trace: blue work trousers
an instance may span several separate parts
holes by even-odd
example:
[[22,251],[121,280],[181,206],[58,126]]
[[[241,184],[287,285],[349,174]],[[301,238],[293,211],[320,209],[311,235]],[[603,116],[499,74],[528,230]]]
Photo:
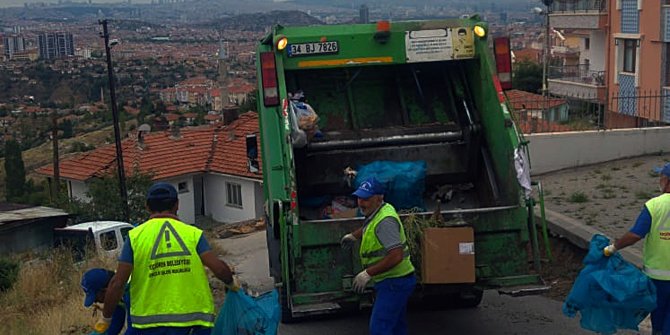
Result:
[[416,278],[413,274],[403,277],[385,279],[375,284],[374,287],[376,294],[369,327],[371,335],[404,335],[408,334],[406,316],[406,310],[408,299],[413,292],[416,284]]
[[666,335],[670,335],[670,281],[653,279],[653,282],[656,288],[657,294],[657,308],[651,313],[651,317],[653,332],[654,335],[659,334]]

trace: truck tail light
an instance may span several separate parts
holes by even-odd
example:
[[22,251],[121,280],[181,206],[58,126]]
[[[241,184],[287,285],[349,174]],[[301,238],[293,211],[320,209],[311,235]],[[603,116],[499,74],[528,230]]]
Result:
[[278,82],[277,78],[275,56],[273,52],[262,52],[260,56],[261,60],[262,76],[263,98],[264,104],[266,107],[279,105]]
[[503,90],[512,89],[512,64],[511,60],[510,39],[507,37],[499,37],[494,39],[494,48],[496,63],[496,68],[498,76],[501,86]]
[[290,195],[291,200],[290,203],[290,208],[291,210],[295,210],[297,207],[297,193],[296,191],[292,191]]

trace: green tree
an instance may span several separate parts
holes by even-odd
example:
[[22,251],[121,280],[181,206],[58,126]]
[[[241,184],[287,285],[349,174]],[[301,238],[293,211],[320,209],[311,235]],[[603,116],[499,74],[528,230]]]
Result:
[[60,123],[59,128],[63,133],[61,137],[65,139],[70,138],[74,136],[74,129],[72,121],[68,119],[66,119]]
[[5,144],[5,159],[4,166],[5,170],[6,200],[9,202],[18,201],[24,194],[26,182],[26,177],[24,164],[22,156],[22,152],[19,143],[14,140],[8,140]]
[[[123,221],[123,202],[119,193],[119,188],[118,177],[115,170],[106,175],[87,184],[89,188],[87,195],[91,200],[87,203],[75,200],[60,206],[74,214],[80,222],[92,220],[114,220]],[[144,221],[149,217],[145,207],[145,196],[148,189],[152,183],[152,175],[135,170],[131,174],[127,175],[126,182],[128,197],[130,222],[138,224]]]
[[250,111],[257,111],[257,98],[256,98],[258,93],[256,89],[254,91],[248,94],[247,95],[245,102],[243,103],[239,106],[239,110],[240,114],[243,113]]
[[522,61],[515,64],[513,71],[513,78],[512,82],[514,88],[524,91],[536,93],[540,91],[542,87],[542,66],[537,63],[529,61]]

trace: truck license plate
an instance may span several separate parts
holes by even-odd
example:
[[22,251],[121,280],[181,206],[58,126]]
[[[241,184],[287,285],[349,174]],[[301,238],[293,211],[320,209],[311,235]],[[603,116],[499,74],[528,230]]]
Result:
[[293,44],[289,44],[288,48],[288,56],[291,57],[308,55],[331,54],[335,54],[339,52],[339,45],[337,41],[330,41],[326,42],[317,42],[307,43]]

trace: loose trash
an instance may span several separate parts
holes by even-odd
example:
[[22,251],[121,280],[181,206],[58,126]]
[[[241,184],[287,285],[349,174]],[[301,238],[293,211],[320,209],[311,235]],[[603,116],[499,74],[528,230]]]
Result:
[[627,329],[638,330],[638,324],[646,318],[648,314],[656,308],[656,289],[653,283],[649,278],[633,265],[624,260],[620,254],[616,253],[608,258],[604,256],[602,250],[610,243],[608,238],[597,233],[591,240],[589,251],[583,262],[585,266],[579,274],[563,306],[563,312],[566,316],[575,317],[578,311],[581,315],[580,325],[585,329],[604,334],[614,334],[619,329]]
[[[294,139],[294,146],[301,147],[305,145],[315,137],[321,137],[322,135],[318,127],[319,117],[312,107],[307,102],[306,104],[304,94],[302,90],[290,95],[290,107],[293,121],[293,132],[296,136]],[[304,133],[304,139],[302,137]]]
[[255,298],[248,295],[241,290],[236,292],[228,291],[225,298],[224,304],[216,319],[215,325],[212,331],[211,335],[276,335],[281,311],[280,309],[278,291],[276,289],[272,291],[259,296]]
[[355,182],[356,188],[364,181],[373,176],[385,186],[385,191],[384,200],[392,205],[398,210],[416,208],[424,208],[423,195],[425,188],[425,178],[427,165],[425,161],[410,161],[404,162],[382,161],[376,161],[366,165],[360,166],[357,171]]

